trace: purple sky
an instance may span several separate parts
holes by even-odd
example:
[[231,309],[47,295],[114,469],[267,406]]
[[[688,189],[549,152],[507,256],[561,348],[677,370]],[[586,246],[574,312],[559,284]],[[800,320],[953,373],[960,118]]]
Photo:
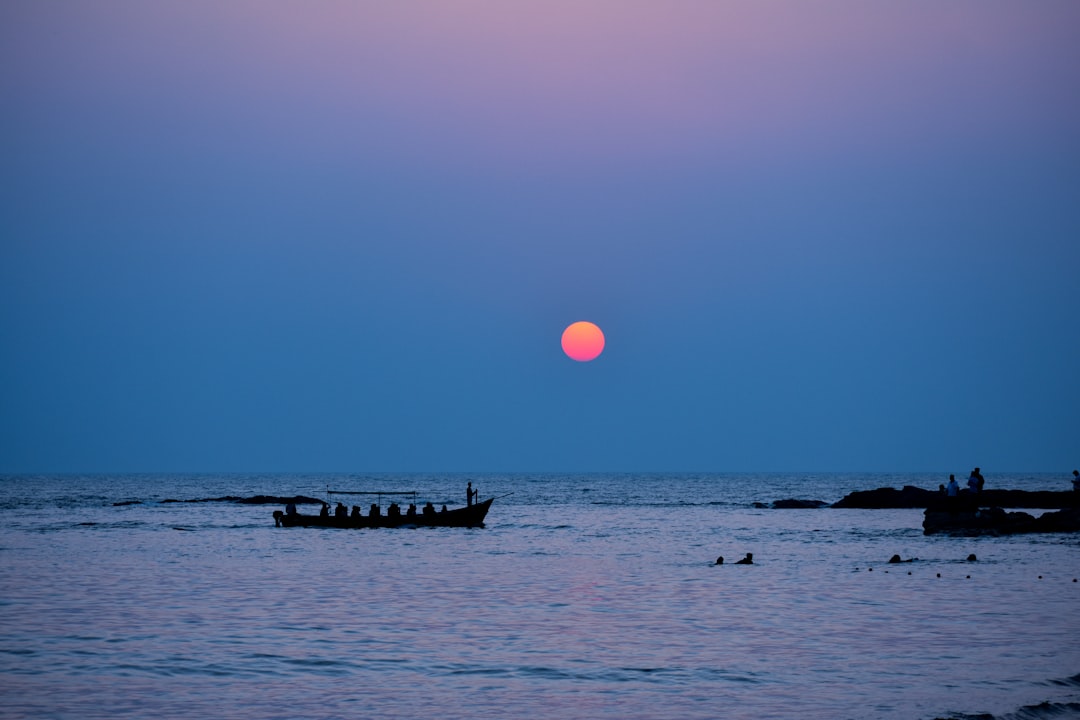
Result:
[[[0,12],[0,471],[377,471],[800,470],[1071,471],[1080,460],[1080,9],[1076,2],[598,2],[71,2],[7,1]],[[608,342],[601,358],[582,365],[563,356],[559,338],[566,325],[583,318],[600,324]]]

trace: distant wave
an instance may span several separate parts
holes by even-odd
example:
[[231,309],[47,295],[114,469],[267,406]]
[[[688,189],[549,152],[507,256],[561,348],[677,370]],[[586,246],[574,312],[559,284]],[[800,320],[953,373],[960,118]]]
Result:
[[[986,713],[969,714],[965,713],[955,713],[935,718],[935,720],[1071,720],[1080,717],[1080,702],[1075,701],[1057,702],[1045,701],[1034,705],[1023,706],[1012,712],[997,716]],[[1049,680],[1045,684],[1058,687],[1080,688],[1080,673],[1067,678]]]
[[727,500],[717,500],[695,501],[682,500],[666,502],[623,500],[592,500],[588,504],[596,506],[641,507],[670,508],[693,507],[718,507],[768,509],[790,509],[795,508],[802,509],[828,507],[828,503],[820,500],[797,499],[791,498],[771,502],[749,501],[738,502]]
[[1024,706],[1013,712],[998,716],[986,713],[968,714],[952,714],[934,719],[936,720],[1073,720],[1080,717],[1080,703],[1073,702],[1063,703],[1044,702],[1036,705]]

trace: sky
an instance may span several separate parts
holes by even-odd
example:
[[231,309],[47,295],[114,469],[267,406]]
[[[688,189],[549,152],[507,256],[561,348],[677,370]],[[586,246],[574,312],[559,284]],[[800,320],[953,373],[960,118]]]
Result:
[[[0,14],[0,472],[204,472],[969,471],[1070,471],[1080,463],[1080,5],[1072,0],[726,2],[717,0],[367,1],[195,0],[182,2],[6,0]],[[561,333],[579,319],[597,323],[607,338],[602,356],[582,364],[562,354]]]

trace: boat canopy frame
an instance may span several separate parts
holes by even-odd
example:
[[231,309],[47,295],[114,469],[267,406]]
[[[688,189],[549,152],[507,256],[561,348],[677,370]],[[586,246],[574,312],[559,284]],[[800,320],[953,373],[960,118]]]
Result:
[[417,500],[418,492],[414,490],[412,491],[353,491],[331,490],[328,486],[326,490],[327,498],[327,502],[330,503],[332,495],[370,495],[377,496],[377,505],[382,506],[382,496],[402,497],[411,496],[413,505]]

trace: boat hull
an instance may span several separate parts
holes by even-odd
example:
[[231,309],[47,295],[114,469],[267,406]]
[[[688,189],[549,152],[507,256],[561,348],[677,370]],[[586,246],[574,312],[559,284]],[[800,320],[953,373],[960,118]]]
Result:
[[416,527],[483,527],[484,520],[494,498],[470,506],[428,514],[419,512],[414,515],[404,515],[354,516],[344,517],[298,514],[288,515],[278,511],[274,512],[275,524],[284,527],[321,527],[354,529],[371,528]]

